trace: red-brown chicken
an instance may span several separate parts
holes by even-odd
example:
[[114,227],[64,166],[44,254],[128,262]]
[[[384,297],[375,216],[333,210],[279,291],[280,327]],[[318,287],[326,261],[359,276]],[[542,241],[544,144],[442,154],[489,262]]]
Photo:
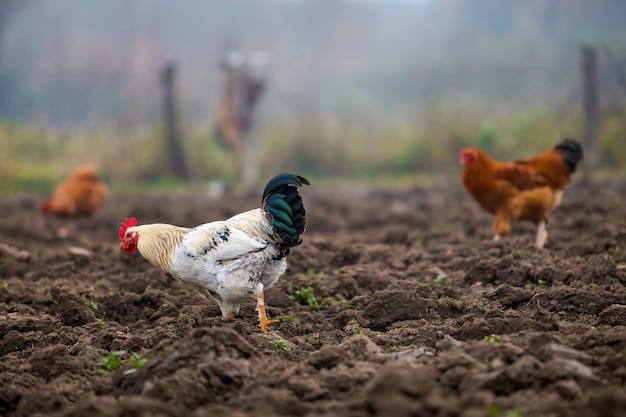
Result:
[[108,187],[100,179],[98,171],[92,165],[81,165],[74,170],[66,180],[57,185],[53,191],[51,199],[40,203],[39,208],[40,212],[44,214],[51,214],[68,216],[91,215],[95,213],[102,204],[108,193]]
[[460,159],[464,167],[462,179],[465,188],[484,210],[496,216],[493,226],[495,232],[494,241],[510,232],[512,221],[523,220],[531,221],[538,226],[536,241],[536,247],[542,248],[547,240],[546,224],[549,212],[560,204],[563,190],[569,184],[571,175],[576,171],[577,165],[583,157],[583,151],[580,143],[572,139],[566,139],[554,147],[531,159],[502,162],[495,160],[478,148],[461,149]]

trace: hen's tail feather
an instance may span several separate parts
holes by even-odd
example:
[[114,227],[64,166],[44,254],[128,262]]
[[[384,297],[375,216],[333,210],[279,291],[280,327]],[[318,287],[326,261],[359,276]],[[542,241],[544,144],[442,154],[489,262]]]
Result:
[[300,234],[304,232],[305,228],[305,210],[297,187],[311,184],[305,178],[292,174],[285,173],[278,175],[269,181],[265,188],[263,195],[263,208],[271,217],[274,231],[282,240],[280,247],[282,256],[288,254],[290,248],[301,244]]
[[568,139],[564,140],[554,147],[563,155],[564,161],[568,168],[571,173],[575,172],[578,164],[583,158],[583,151],[582,147],[579,142],[573,139]]

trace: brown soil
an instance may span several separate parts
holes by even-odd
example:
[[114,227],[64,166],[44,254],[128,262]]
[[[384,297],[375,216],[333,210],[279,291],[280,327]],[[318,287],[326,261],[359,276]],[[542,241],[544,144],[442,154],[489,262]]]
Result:
[[[219,219],[257,206],[261,190],[214,199],[202,196],[112,197],[96,217],[73,220],[41,217],[35,210],[37,201],[30,196],[0,203],[0,414],[10,416],[279,416],[626,416],[626,212],[625,208],[626,184],[617,181],[591,186],[579,182],[568,189],[549,226],[550,238],[544,251],[533,248],[535,226],[520,223],[503,242],[491,242],[490,219],[456,186],[402,190],[327,190],[311,187],[303,191],[309,222],[303,245],[293,249],[286,278],[265,294],[270,316],[296,316],[296,322],[280,321],[267,336],[260,333],[253,303],[242,307],[239,318],[223,319],[216,303],[194,288],[187,287],[152,267],[143,258],[120,252],[117,235],[119,221],[132,214],[143,223],[160,221],[189,226]],[[124,374],[126,367],[101,376],[98,360],[119,350],[152,356],[137,372]],[[310,285],[321,302],[319,313],[290,299],[289,294]],[[282,340],[289,351],[271,342]]]

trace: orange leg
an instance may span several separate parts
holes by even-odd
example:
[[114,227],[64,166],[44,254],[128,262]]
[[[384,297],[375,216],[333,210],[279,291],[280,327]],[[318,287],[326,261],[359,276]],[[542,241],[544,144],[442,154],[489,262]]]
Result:
[[233,312],[230,312],[226,314],[225,317],[228,318],[233,318],[235,317],[237,313]]
[[269,324],[278,322],[278,320],[268,320],[266,315],[264,299],[264,293],[262,293],[257,300],[257,309],[259,316],[260,325],[263,333],[267,333],[269,329]]

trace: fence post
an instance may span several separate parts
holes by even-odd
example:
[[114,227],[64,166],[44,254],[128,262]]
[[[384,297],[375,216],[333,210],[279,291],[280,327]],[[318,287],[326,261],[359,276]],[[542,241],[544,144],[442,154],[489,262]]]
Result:
[[583,95],[583,104],[585,119],[585,136],[584,140],[585,150],[585,157],[587,168],[586,176],[591,179],[598,166],[599,155],[598,136],[599,115],[598,106],[597,67],[597,55],[594,47],[589,45],[581,45],[581,60]]
[[259,53],[248,58],[238,51],[231,51],[221,60],[220,65],[225,75],[219,107],[219,116],[217,132],[219,137],[229,148],[233,162],[237,179],[246,185],[251,185],[256,182],[258,175],[259,163],[257,139],[254,134],[254,111],[259,100],[266,87],[266,81],[264,71],[267,64],[265,54]]
[[190,180],[189,171],[186,164],[177,123],[177,114],[174,89],[174,83],[176,68],[174,62],[169,62],[164,67],[161,74],[161,82],[162,86],[164,117],[163,124],[166,147],[169,154],[169,161],[171,170],[174,176],[184,180]]

